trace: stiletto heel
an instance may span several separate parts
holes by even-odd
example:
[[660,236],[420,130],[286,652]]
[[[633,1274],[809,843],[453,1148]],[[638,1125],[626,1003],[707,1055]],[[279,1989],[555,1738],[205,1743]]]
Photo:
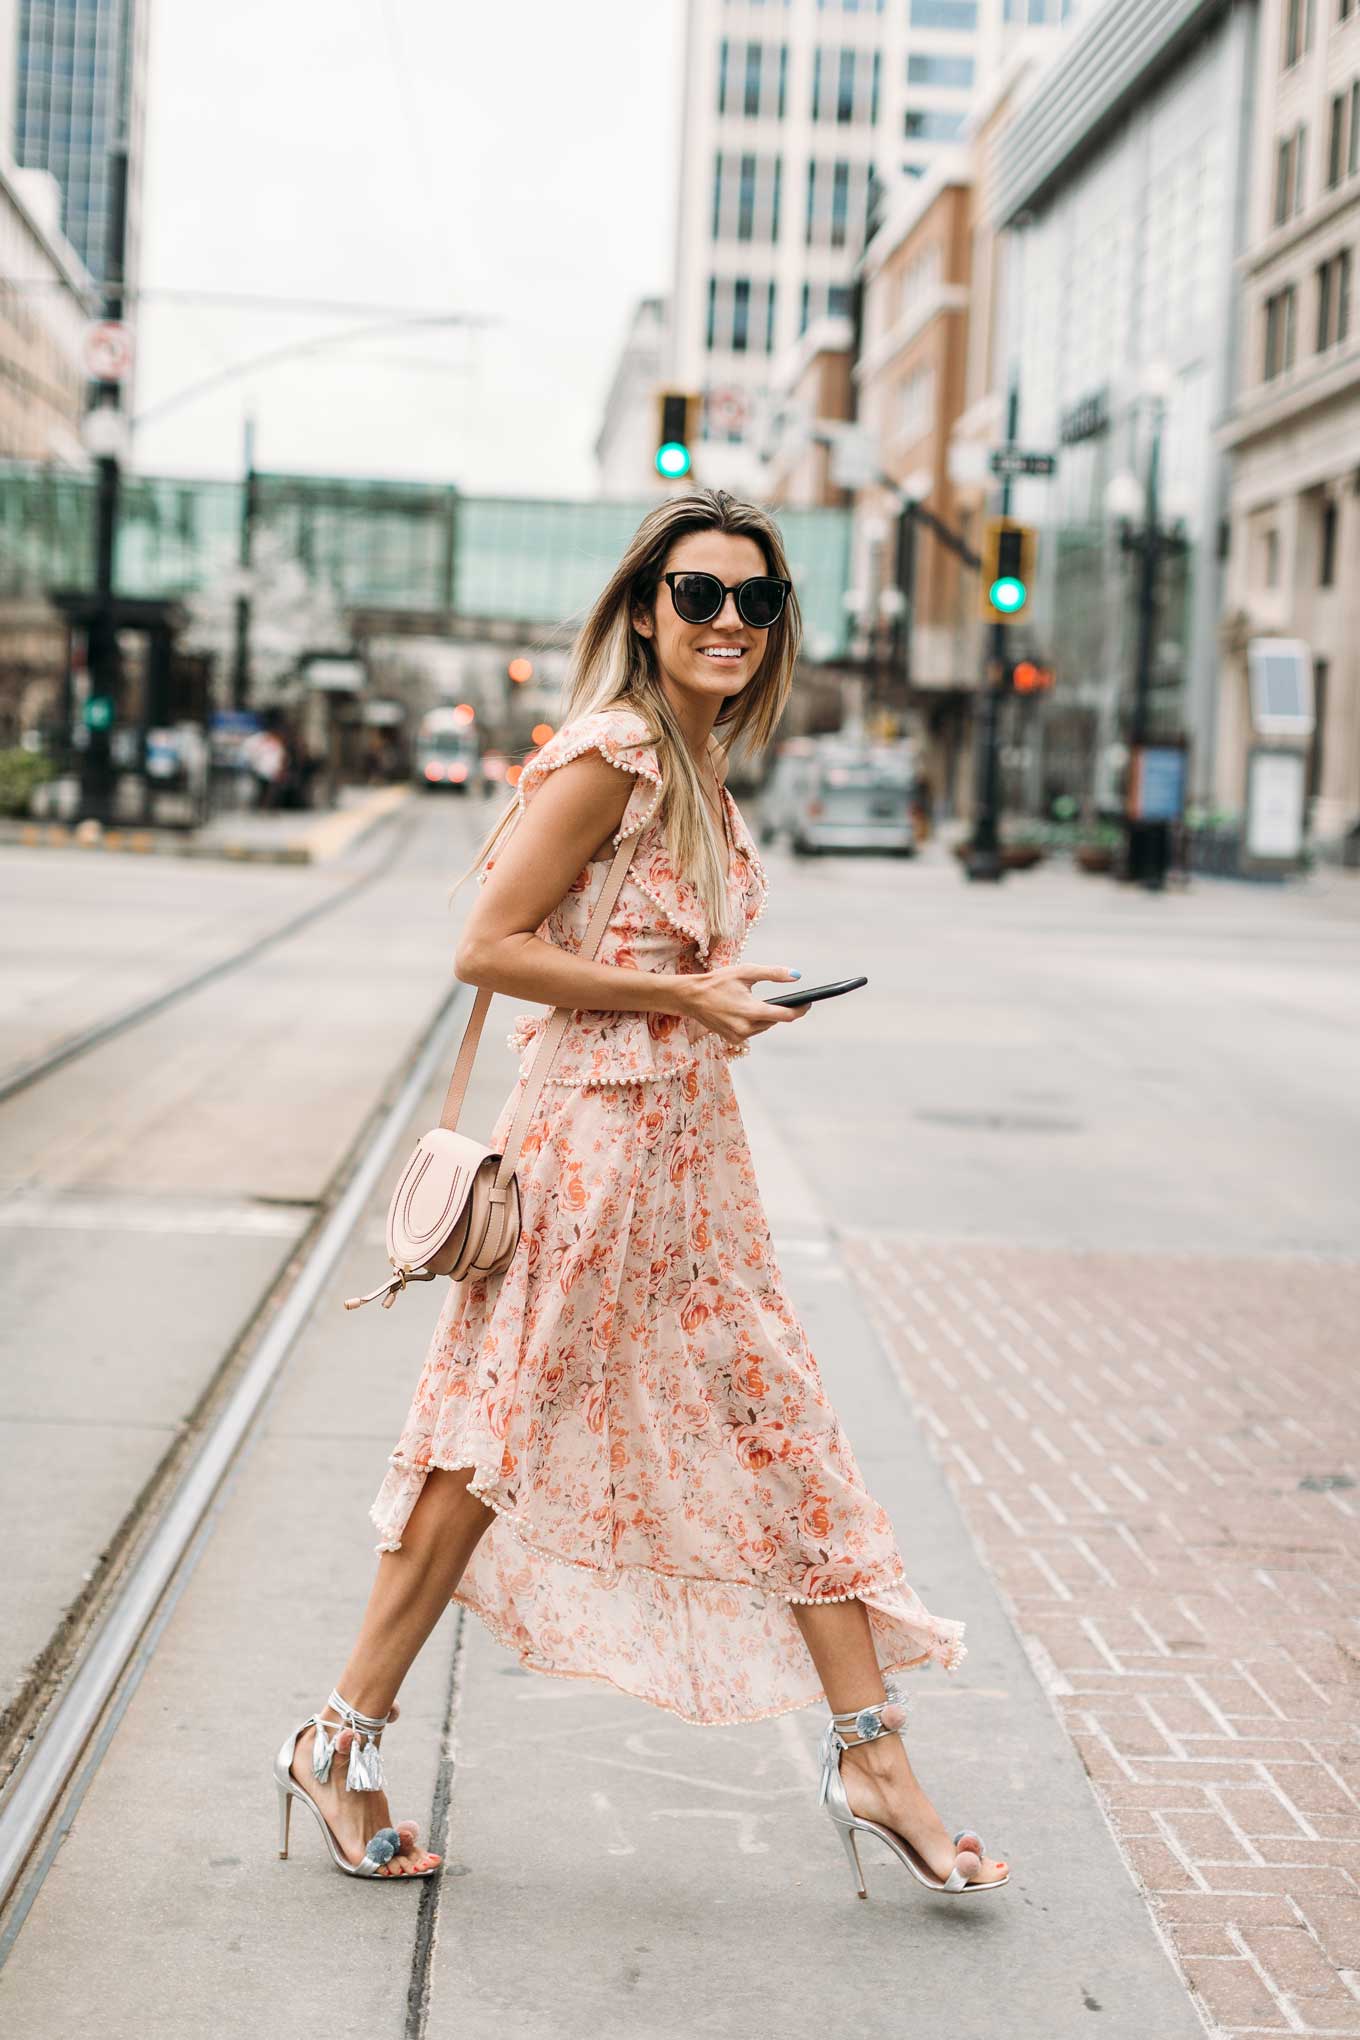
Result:
[[850,1827],[840,1827],[839,1832],[852,1868],[852,1874],[858,1896],[862,1899],[867,1899],[867,1888],[859,1856],[854,1830]]
[[[831,1714],[823,1737],[819,1801],[837,1828],[850,1861],[859,1897],[868,1897],[858,1847],[858,1836],[866,1833],[882,1841],[919,1883],[934,1892],[950,1893],[995,1890],[1009,1882],[1008,1870],[989,1880],[969,1880],[956,1865],[946,1878],[937,1877],[907,1838],[894,1830],[855,1814],[849,1804],[841,1774],[842,1752],[887,1733],[903,1733],[907,1719],[907,1701],[889,1685],[889,1698],[863,1708]],[[986,1852],[976,1829],[964,1828],[953,1836],[956,1853],[964,1842],[983,1860]]]
[[[328,1722],[319,1711],[298,1726],[284,1741],[274,1761],[274,1778],[280,1798],[280,1859],[288,1857],[291,1808],[294,1799],[306,1806],[317,1822],[335,1867],[348,1876],[371,1878],[385,1877],[398,1882],[398,1873],[389,1873],[385,1866],[404,1849],[404,1836],[397,1828],[385,1827],[369,1838],[359,1864],[350,1863],[316,1800],[301,1788],[291,1769],[299,1737],[309,1728],[315,1729],[312,1757],[312,1774],[321,1782],[328,1780],[340,1736],[347,1731],[352,1737],[344,1783],[347,1790],[384,1790],[385,1784],[378,1738],[391,1716],[371,1717],[360,1714],[332,1690],[326,1708],[341,1718]],[[424,1869],[402,1871],[399,1877],[415,1879],[431,1876],[442,1866],[438,1860]],[[412,1851],[419,1835],[414,1823],[404,1823]]]

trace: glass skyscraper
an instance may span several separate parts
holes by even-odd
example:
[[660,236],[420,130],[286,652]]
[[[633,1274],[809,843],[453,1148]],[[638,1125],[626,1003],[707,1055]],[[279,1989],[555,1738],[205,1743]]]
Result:
[[110,152],[124,123],[130,152],[129,168],[126,277],[135,277],[140,204],[147,0],[18,0],[13,149],[18,165],[50,171],[62,191],[62,231],[96,281],[107,278]]

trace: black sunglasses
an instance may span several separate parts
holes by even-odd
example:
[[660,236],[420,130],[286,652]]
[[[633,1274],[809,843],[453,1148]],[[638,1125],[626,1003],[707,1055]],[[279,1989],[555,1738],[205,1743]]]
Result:
[[676,571],[663,574],[661,578],[669,587],[674,608],[680,619],[692,624],[701,624],[712,620],[721,612],[727,592],[734,595],[738,616],[751,628],[768,629],[780,618],[792,585],[791,581],[768,576],[755,576],[733,586],[723,584],[718,576],[706,572]]

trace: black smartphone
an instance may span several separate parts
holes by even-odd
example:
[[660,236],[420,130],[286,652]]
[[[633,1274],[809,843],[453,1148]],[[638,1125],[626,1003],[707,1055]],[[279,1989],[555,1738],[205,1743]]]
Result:
[[765,998],[766,1003],[784,1006],[799,1006],[835,997],[867,984],[867,977],[859,976],[828,984],[790,992]]

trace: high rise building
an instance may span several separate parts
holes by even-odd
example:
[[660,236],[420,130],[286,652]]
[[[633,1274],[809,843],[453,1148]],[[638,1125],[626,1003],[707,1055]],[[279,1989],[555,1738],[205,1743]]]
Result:
[[698,390],[704,398],[698,480],[742,488],[759,487],[758,443],[773,357],[791,346],[821,317],[851,312],[853,269],[877,195],[923,173],[958,141],[975,98],[988,89],[1017,40],[1057,39],[1074,11],[1075,0],[687,0],[680,110],[680,150],[670,363],[672,387]]
[[108,249],[111,154],[121,134],[126,136],[128,151],[126,250],[123,281],[137,278],[145,96],[148,0],[18,0],[13,71],[13,154],[19,166],[44,170],[54,176],[62,196],[62,232],[98,283],[109,279]]

